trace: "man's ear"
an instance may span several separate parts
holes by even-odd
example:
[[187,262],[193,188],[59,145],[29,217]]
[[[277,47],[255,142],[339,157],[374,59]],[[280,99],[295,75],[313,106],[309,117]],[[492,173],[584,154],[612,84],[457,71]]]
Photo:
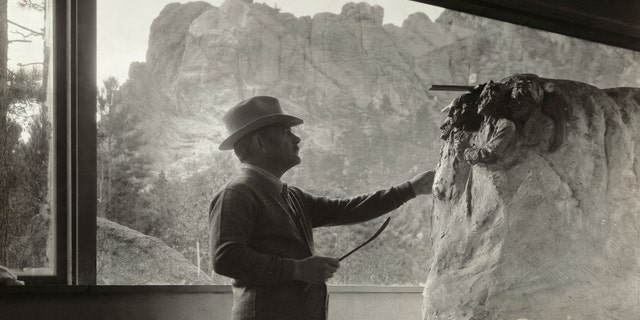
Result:
[[259,134],[254,134],[251,139],[251,144],[253,148],[255,148],[256,151],[260,153],[264,153],[266,152],[266,148],[264,138]]

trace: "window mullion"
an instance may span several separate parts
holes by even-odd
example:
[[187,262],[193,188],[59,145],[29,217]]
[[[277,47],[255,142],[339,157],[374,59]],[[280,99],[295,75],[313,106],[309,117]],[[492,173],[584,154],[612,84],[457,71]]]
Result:
[[75,118],[74,127],[72,158],[73,156],[72,177],[73,196],[72,197],[73,231],[76,241],[74,248],[75,268],[74,284],[83,285],[91,285],[96,283],[96,182],[96,88],[95,84],[96,72],[96,0],[69,0],[71,9],[71,75],[71,112]]

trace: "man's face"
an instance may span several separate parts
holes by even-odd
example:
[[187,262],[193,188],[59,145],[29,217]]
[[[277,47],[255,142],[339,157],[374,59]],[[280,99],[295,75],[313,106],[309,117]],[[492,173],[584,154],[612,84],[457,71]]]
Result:
[[291,127],[279,124],[265,127],[261,135],[263,139],[266,152],[264,155],[266,160],[274,166],[287,170],[296,165],[300,164],[301,160],[299,156],[299,142],[302,140],[292,132]]

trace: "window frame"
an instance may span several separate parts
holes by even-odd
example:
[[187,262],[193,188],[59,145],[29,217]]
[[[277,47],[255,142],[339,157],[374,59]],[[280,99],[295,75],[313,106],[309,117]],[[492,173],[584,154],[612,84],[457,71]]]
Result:
[[51,138],[53,142],[49,155],[54,163],[55,169],[52,176],[54,189],[51,193],[51,205],[54,224],[49,227],[55,229],[55,261],[52,266],[54,271],[54,275],[37,275],[19,276],[18,278],[30,285],[48,285],[53,284],[60,285],[67,284],[68,272],[68,221],[67,181],[67,176],[70,168],[67,164],[69,159],[68,148],[68,133],[69,121],[66,108],[67,102],[67,90],[63,90],[68,80],[67,63],[67,34],[66,29],[68,24],[67,3],[63,0],[51,0],[50,6],[52,17],[52,38],[51,58],[50,63],[54,67],[50,70],[53,74],[52,95],[53,95],[52,104],[53,123]]
[[69,4],[71,22],[69,26],[70,32],[69,87],[70,95],[68,111],[72,124],[69,137],[71,171],[70,176],[70,201],[71,257],[72,265],[69,277],[70,283],[76,285],[96,285],[96,261],[97,257],[96,236],[97,229],[96,178],[97,155],[96,100],[97,95],[96,76],[96,50],[97,26],[96,17],[97,11],[96,0],[67,0]]
[[[529,0],[514,0],[510,1],[496,0],[410,0],[496,20],[524,26],[539,30],[561,34],[571,37],[640,52],[640,22],[630,23],[632,14],[640,11],[640,4],[630,4],[623,0],[606,1],[602,0],[595,1],[588,6],[579,8],[575,6],[577,1]],[[621,17],[615,16],[624,12],[626,13]]]
[[96,0],[50,0],[53,23],[53,42],[51,60],[53,76],[53,130],[52,135],[54,150],[50,153],[55,165],[53,177],[55,189],[52,193],[52,208],[54,208],[55,222],[51,227],[55,228],[55,252],[54,275],[19,276],[28,286],[51,285],[94,285],[96,281],[96,186],[95,182],[96,168],[96,80]]

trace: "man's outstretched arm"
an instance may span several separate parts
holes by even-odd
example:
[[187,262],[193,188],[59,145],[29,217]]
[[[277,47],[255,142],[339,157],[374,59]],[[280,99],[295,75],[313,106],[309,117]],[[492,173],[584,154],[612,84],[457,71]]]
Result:
[[311,216],[313,227],[333,225],[341,225],[358,223],[370,220],[383,215],[399,207],[409,200],[419,195],[431,193],[435,172],[431,171],[427,171],[402,184],[367,195],[364,195],[346,199],[333,199],[313,196],[300,191],[297,193],[303,198],[309,209]]

